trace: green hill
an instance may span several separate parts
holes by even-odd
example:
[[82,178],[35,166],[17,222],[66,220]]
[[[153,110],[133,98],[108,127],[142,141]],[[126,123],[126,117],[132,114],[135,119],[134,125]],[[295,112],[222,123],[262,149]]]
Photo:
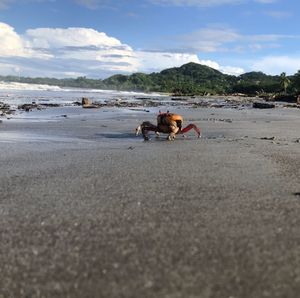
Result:
[[[7,76],[6,77],[0,76],[0,80],[4,81],[55,85],[63,87],[72,87],[104,89],[152,92],[165,92],[177,95],[229,94],[238,93],[243,93],[247,95],[254,95],[258,93],[279,93],[283,92],[282,81],[282,77],[267,75],[261,72],[251,72],[243,74],[237,77],[224,74],[219,71],[204,65],[193,63],[189,63],[178,67],[166,69],[158,73],[145,74],[143,73],[136,73],[129,75],[124,75],[120,74],[114,75],[104,80],[90,79],[83,77],[65,79],[45,78],[35,78]],[[293,76],[288,77],[290,82],[288,88],[284,90],[289,94],[296,94],[300,93],[300,71]]]
[[159,73],[153,73],[148,75],[141,73],[136,73],[129,76],[116,75],[102,81],[106,86],[115,89],[121,90],[150,91],[157,91],[174,93],[179,94],[202,94],[206,93],[215,94],[225,93],[229,91],[230,87],[230,76],[225,75],[218,71],[207,66],[194,63],[188,63],[180,67],[176,67],[164,70]]
[[232,86],[232,92],[235,93],[239,93],[254,94],[262,92],[269,93],[280,92],[281,87],[280,86],[280,78],[279,76],[275,76],[267,75],[262,72],[251,72],[240,75],[238,78],[237,76],[237,81]]

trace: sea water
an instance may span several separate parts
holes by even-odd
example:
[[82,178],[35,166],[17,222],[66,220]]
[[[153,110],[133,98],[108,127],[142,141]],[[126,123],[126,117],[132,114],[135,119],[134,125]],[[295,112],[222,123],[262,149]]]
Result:
[[156,93],[131,92],[108,90],[91,89],[69,88],[64,88],[57,86],[11,82],[0,82],[0,101],[8,104],[12,107],[16,107],[21,104],[30,104],[34,102],[38,104],[51,104],[70,105],[75,102],[81,102],[82,97],[87,97],[94,102],[99,102],[101,103],[115,100],[134,101],[139,100],[140,97],[146,97],[154,100],[158,98],[164,98],[164,95]]

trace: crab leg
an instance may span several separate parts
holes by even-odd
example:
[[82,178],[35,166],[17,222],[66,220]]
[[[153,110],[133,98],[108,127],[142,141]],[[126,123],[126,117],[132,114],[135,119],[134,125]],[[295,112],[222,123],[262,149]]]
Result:
[[192,129],[194,129],[198,136],[198,139],[201,135],[201,132],[199,128],[194,124],[189,124],[189,125],[180,131],[181,134],[182,132],[182,134],[187,132],[191,130]]

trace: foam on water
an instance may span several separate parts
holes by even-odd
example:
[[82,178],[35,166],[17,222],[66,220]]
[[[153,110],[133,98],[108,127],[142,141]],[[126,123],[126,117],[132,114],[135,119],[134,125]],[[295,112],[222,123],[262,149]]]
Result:
[[37,84],[30,84],[14,82],[0,82],[0,101],[11,105],[16,106],[20,104],[36,102],[37,103],[56,103],[64,105],[70,104],[76,101],[81,101],[81,97],[88,97],[93,101],[102,102],[116,99],[120,99],[128,101],[132,101],[136,100],[136,97],[143,97],[143,96],[152,98],[165,96],[157,93],[150,93],[148,94],[140,92],[119,91],[111,90],[90,89],[74,88],[63,88],[58,86],[54,86]]

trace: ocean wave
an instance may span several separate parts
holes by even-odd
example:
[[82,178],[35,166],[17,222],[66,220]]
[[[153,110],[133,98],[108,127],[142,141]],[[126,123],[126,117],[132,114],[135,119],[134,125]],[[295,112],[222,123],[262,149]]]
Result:
[[97,94],[100,93],[104,95],[121,96],[164,96],[163,94],[155,93],[149,93],[129,91],[104,90],[100,89],[90,89],[78,88],[62,87],[49,85],[39,84],[33,84],[14,82],[6,82],[0,81],[0,89],[3,90],[12,90],[35,91],[42,91],[65,92],[72,92],[89,93],[93,93]]
[[38,91],[63,91],[63,89],[62,88],[58,86],[54,86],[38,84],[33,84],[14,82],[6,82],[0,81],[0,89],[5,90],[19,90]]

